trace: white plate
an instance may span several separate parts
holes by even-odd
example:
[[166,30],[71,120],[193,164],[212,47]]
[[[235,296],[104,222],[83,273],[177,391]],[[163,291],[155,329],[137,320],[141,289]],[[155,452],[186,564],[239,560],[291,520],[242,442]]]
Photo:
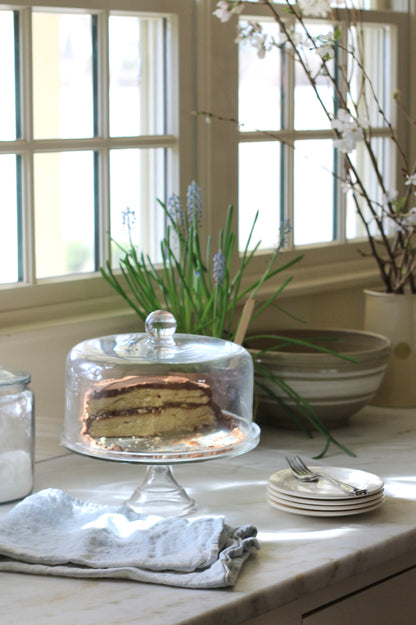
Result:
[[326,512],[352,511],[370,507],[384,501],[384,493],[380,494],[374,497],[369,501],[365,500],[361,500],[361,502],[345,501],[336,505],[324,503],[321,503],[317,500],[308,500],[308,503],[299,503],[287,500],[287,498],[283,498],[267,490],[267,499],[281,505],[302,510],[313,510]]
[[[270,476],[269,481],[276,491],[289,495],[312,499],[351,499],[351,497],[355,497],[343,492],[338,488],[323,480],[312,482],[303,482],[295,478],[290,469],[285,469]],[[384,484],[379,476],[360,470],[338,467],[322,467],[310,466],[312,470],[325,473],[359,488],[367,490],[367,495],[374,494],[382,490]]]
[[376,492],[368,495],[363,495],[338,499],[328,499],[324,498],[320,499],[314,499],[295,496],[285,494],[276,489],[270,481],[267,485],[267,493],[271,496],[279,499],[288,504],[286,505],[294,505],[301,506],[311,504],[322,506],[337,507],[347,505],[351,506],[366,505],[371,502],[376,500],[383,496],[384,490],[383,488]]
[[384,501],[384,497],[378,502],[358,509],[342,510],[334,510],[330,511],[322,510],[313,510],[297,507],[288,506],[277,502],[271,499],[267,498],[269,505],[279,510],[294,514],[307,516],[320,517],[335,517],[356,515],[366,513],[374,510],[381,506]]

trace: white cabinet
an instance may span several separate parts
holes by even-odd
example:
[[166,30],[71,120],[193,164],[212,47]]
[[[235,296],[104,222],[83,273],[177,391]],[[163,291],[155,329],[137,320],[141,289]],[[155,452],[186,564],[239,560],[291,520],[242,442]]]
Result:
[[310,595],[291,602],[244,623],[244,625],[416,625],[416,567],[403,567],[400,572],[379,577],[379,581],[367,582],[356,585],[354,590],[345,586],[334,589],[329,586],[320,593]]
[[311,613],[304,615],[302,619],[302,625],[416,625],[416,569],[414,568],[361,590],[351,595],[315,610]]

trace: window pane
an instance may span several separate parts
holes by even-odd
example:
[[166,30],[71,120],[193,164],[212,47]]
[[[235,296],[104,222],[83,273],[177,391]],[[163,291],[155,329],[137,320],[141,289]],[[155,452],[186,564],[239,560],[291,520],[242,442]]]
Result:
[[294,158],[295,162],[294,169],[294,245],[311,244],[331,241],[333,237],[334,223],[333,208],[334,204],[333,152],[332,141],[323,140],[297,141],[295,145]]
[[94,169],[92,152],[64,152],[58,153],[36,154],[34,160],[35,216],[36,244],[36,272],[38,278],[43,278],[90,271],[94,271]]
[[242,251],[245,247],[257,209],[260,213],[251,243],[251,250],[260,239],[261,241],[260,249],[268,249],[275,248],[278,243],[279,228],[281,220],[279,207],[280,199],[280,157],[281,145],[276,142],[258,142],[254,143],[241,143],[239,147],[239,250]]
[[110,135],[115,136],[135,136],[133,135],[164,133],[164,114],[166,97],[165,90],[164,43],[164,20],[160,18],[149,19],[119,16],[111,16],[109,20],[110,106]]
[[[351,160],[356,168],[377,213],[381,214],[384,198],[383,193],[379,185],[367,151],[362,143],[358,143],[356,149],[350,156]],[[393,142],[385,138],[375,138],[371,143],[382,177],[386,184],[387,194],[393,196],[396,186],[394,181],[397,152]],[[346,205],[347,209],[346,214],[346,237],[350,239],[366,237],[367,233],[358,214],[355,202],[352,193],[348,190]],[[366,218],[370,220],[369,226],[372,234],[378,234],[376,222],[370,219],[370,211],[363,199],[358,196],[359,205]],[[385,231],[392,230],[393,223],[389,218],[386,222]]]
[[[110,194],[111,216],[111,235],[116,242],[124,246],[129,244],[128,224],[130,222],[132,242],[138,249],[151,257],[154,262],[160,261],[160,241],[165,231],[164,213],[157,200],[164,200],[165,196],[165,149],[131,149],[111,150],[110,155]],[[112,249],[112,263],[116,268],[121,251],[113,244]]]
[[[264,58],[259,58],[255,47],[246,42],[241,42],[239,46],[239,119],[242,131],[252,131],[258,129],[276,130],[281,128],[282,105],[281,98],[281,84],[282,80],[281,55],[280,50],[275,47],[266,53]],[[272,34],[278,40],[279,36],[277,26],[268,22],[261,22],[263,32]]]
[[16,139],[16,126],[15,97],[16,89],[15,82],[16,78],[15,73],[15,64],[14,17],[12,11],[0,11],[0,55],[1,59],[0,68],[0,81],[1,87],[0,110],[0,140],[4,141]]
[[0,185],[2,197],[1,201],[2,205],[0,212],[0,283],[18,282],[18,257],[19,253],[18,246],[18,216],[16,176],[16,155],[0,155]]
[[38,139],[91,137],[93,133],[93,100],[91,16],[85,15],[37,12],[32,16],[33,45],[34,137]]
[[[392,119],[392,111],[393,93],[396,85],[392,75],[391,63],[380,66],[380,59],[391,59],[395,57],[392,46],[392,27],[381,25],[367,25],[360,27],[359,31],[350,28],[349,35],[349,46],[355,50],[358,58],[365,59],[365,69],[368,79],[363,90],[362,71],[356,61],[353,65],[353,55],[348,55],[349,66],[348,75],[351,76],[350,87],[354,102],[358,104],[359,113],[365,119],[369,120],[372,126],[387,126],[380,112],[380,107],[385,113],[388,119]],[[348,102],[351,111],[355,110],[354,103]]]
[[[315,93],[310,85],[310,82],[301,66],[299,62],[295,62],[294,122],[295,129],[299,130],[312,129],[326,129],[330,127],[330,123]],[[329,113],[333,113],[333,91],[328,77],[318,72],[322,62],[318,52],[306,43],[302,47],[302,51],[306,66],[310,68],[312,74],[315,78],[318,92]],[[315,38],[321,35],[328,33],[328,25],[312,25],[307,25],[309,33]],[[331,61],[327,64],[331,72]]]

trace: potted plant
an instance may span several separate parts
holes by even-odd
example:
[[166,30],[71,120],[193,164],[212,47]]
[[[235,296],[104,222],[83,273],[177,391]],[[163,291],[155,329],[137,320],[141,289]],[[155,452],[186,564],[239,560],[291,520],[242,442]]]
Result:
[[[416,371],[416,163],[410,162],[393,122],[384,108],[366,65],[364,32],[359,11],[347,0],[342,0],[332,9],[329,0],[284,0],[281,6],[269,0],[258,0],[278,26],[279,35],[275,37],[264,30],[259,22],[239,20],[236,42],[245,42],[254,46],[262,59],[274,47],[292,56],[301,67],[329,122],[334,136],[334,146],[343,159],[342,173],[335,173],[359,217],[369,244],[369,253],[377,264],[382,287],[379,291],[366,291],[364,328],[387,336],[392,342],[393,347],[387,372],[375,402],[383,405],[416,406],[416,386],[413,381]],[[400,162],[401,179],[397,181],[397,190],[390,187],[389,176],[385,175],[374,141],[374,130],[367,116],[369,111],[375,111]],[[250,9],[251,1],[221,0],[213,14],[223,22]],[[400,92],[391,95],[408,131],[416,126],[415,121],[410,119],[401,101]],[[317,78],[328,80],[334,94],[332,103],[322,97]],[[365,158],[370,176],[362,173],[357,165],[356,150]],[[317,27],[311,28],[311,18],[325,18],[321,32],[317,34]],[[341,28],[346,28],[348,33],[347,44],[341,36]],[[328,21],[332,25],[328,33]]]
[[[125,247],[116,241],[112,241],[120,253],[119,272],[115,271],[109,261],[101,270],[103,277],[137,314],[143,322],[151,311],[163,308],[172,313],[176,319],[178,332],[212,336],[242,343],[247,339],[247,327],[271,305],[281,310],[276,301],[280,294],[293,277],[285,275],[288,270],[302,259],[302,255],[287,261],[281,253],[285,245],[289,225],[285,222],[281,227],[277,246],[270,258],[261,277],[248,284],[243,279],[261,241],[252,246],[252,238],[257,216],[254,220],[237,269],[233,271],[232,264],[237,237],[231,227],[233,207],[228,207],[224,226],[215,238],[211,234],[203,250],[199,230],[201,210],[200,189],[194,181],[188,188],[186,207],[177,194],[172,194],[167,203],[159,202],[163,209],[167,223],[166,233],[161,242],[161,267],[157,268],[149,257],[135,247],[132,238],[132,229],[135,217],[133,212],[127,209],[123,216],[128,230],[128,243]],[[285,382],[271,372],[265,371],[263,365],[253,360],[260,378],[267,379],[280,387],[286,396],[300,408],[307,423],[301,426],[311,436],[311,429],[319,432],[325,437],[325,444],[320,456],[324,455],[330,444],[334,443],[348,453],[352,453],[336,440],[305,400]],[[266,301],[256,298],[263,284],[275,276],[281,277],[280,285]],[[323,353],[335,353],[319,341],[309,346]],[[272,347],[281,343],[280,337],[276,336],[272,338]],[[274,394],[276,401],[282,404],[285,400]],[[293,340],[308,345],[308,340]],[[294,413],[288,408],[289,415]]]

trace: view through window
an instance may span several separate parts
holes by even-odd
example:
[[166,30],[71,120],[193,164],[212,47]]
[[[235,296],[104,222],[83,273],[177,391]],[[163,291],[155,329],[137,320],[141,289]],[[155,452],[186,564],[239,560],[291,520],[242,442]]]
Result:
[[[122,245],[128,242],[127,222],[132,229],[133,242],[157,262],[165,221],[157,200],[179,190],[179,156],[187,149],[185,170],[190,171],[192,144],[189,127],[185,139],[179,135],[179,114],[192,120],[191,107],[199,104],[191,88],[206,90],[204,71],[200,73],[201,55],[192,60],[192,45],[182,39],[191,32],[190,21],[181,32],[181,46],[173,14],[157,13],[155,0],[152,14],[93,9],[71,10],[4,6],[0,11],[0,78],[4,87],[0,107],[0,175],[3,208],[0,212],[0,284],[14,286],[64,282],[67,277],[95,275],[108,258],[117,268],[119,248],[110,244],[109,234]],[[360,239],[364,234],[351,199],[344,194],[338,179],[343,161],[332,142],[332,131],[305,78],[290,55],[284,54],[284,43],[275,23],[257,15],[265,29],[281,42],[261,59],[254,48],[243,43],[233,48],[239,57],[238,121],[238,150],[222,145],[232,168],[239,153],[238,223],[240,247],[244,246],[256,211],[261,210],[252,243],[261,239],[261,250],[273,248],[277,243],[280,224],[288,219],[292,226],[288,246],[326,246]],[[402,22],[387,22],[380,13],[364,17],[364,33],[370,72],[379,98],[388,112],[396,80],[398,28]],[[394,188],[395,158],[385,125],[374,110],[369,112],[375,133],[373,139],[383,170]],[[336,107],[334,93],[324,77],[318,76],[318,90],[328,107]],[[364,178],[369,175],[364,153],[357,149],[353,157]],[[314,20],[307,24],[313,33],[330,27],[321,20]],[[224,90],[231,70],[225,60],[220,72]],[[189,6],[179,0],[174,5],[183,7],[179,22],[189,15]],[[178,75],[187,77],[187,95],[179,88]],[[355,32],[342,29],[343,46]],[[201,157],[194,171],[211,167]],[[173,60],[182,47],[181,65]],[[216,29],[224,27],[211,14]]]
[[[35,282],[43,279],[97,271],[109,255],[109,234],[122,245],[129,240],[125,216],[127,211],[136,218],[130,220],[132,239],[157,260],[160,239],[164,229],[163,215],[156,198],[165,199],[176,140],[170,133],[167,101],[172,106],[170,54],[170,17],[162,15],[118,14],[35,9],[29,11],[0,9],[0,48],[3,60],[0,69],[0,79],[3,86],[0,107],[0,175],[3,208],[0,212],[0,283]],[[117,264],[118,247],[113,246],[113,264]]]
[[[304,71],[288,49],[285,38],[274,21],[258,17],[251,18],[262,26],[262,32],[272,36],[276,44],[260,58],[256,47],[244,40],[239,43],[239,229],[240,249],[244,246],[256,210],[260,209],[256,241],[261,238],[263,250],[276,247],[280,225],[288,219],[291,225],[290,245],[294,246],[315,245],[356,240],[364,236],[363,228],[352,201],[342,187],[342,156],[333,144],[330,120],[321,107]],[[372,81],[377,99],[389,116],[392,112],[393,91],[396,87],[397,39],[397,26],[370,20],[362,23],[360,35],[365,56],[366,70]],[[371,123],[381,171],[392,189],[395,185],[395,158],[389,142],[389,129],[374,107],[363,112]],[[317,91],[332,117],[336,111],[336,93],[328,78],[318,71],[319,56],[312,46],[303,46],[306,61],[316,79]],[[353,156],[358,170],[370,189],[372,181],[376,193],[376,180],[372,180],[363,150],[358,147]],[[331,23],[316,19],[307,23],[308,30],[315,37],[333,28]],[[340,28],[339,54],[348,47],[356,34],[352,28]],[[362,88],[354,67],[348,66],[353,93]],[[240,16],[240,23],[243,27],[249,23],[250,17]],[[373,200],[382,201],[376,194]]]

